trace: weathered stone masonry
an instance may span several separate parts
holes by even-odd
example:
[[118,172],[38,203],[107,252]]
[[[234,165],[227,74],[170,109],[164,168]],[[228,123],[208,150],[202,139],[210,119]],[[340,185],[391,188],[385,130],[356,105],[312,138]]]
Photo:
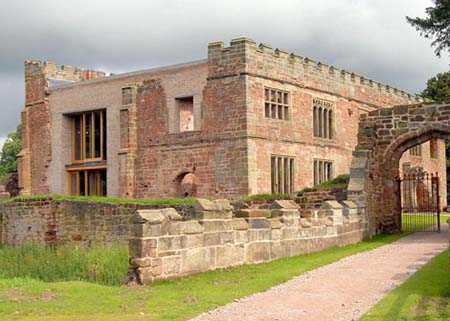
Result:
[[[450,104],[439,105],[433,104],[417,104],[400,106],[370,112],[366,115],[362,115],[359,126],[358,145],[353,155],[350,174],[350,181],[348,189],[349,199],[366,203],[372,235],[380,232],[397,233],[401,231],[401,214],[397,199],[394,195],[399,195],[398,186],[393,180],[400,175],[400,161],[404,152],[412,147],[425,143],[432,139],[440,139],[439,152],[439,159],[445,158],[445,148],[443,139],[450,139]],[[436,167],[440,177],[441,205],[446,206],[446,167],[444,162],[437,162]]]
[[335,201],[326,201],[320,208],[310,211],[299,210],[299,206],[291,200],[277,200],[267,209],[243,209],[234,211],[227,200],[208,201],[200,199],[194,203],[195,213],[195,220],[182,221],[180,216],[175,210],[170,208],[159,210],[138,210],[133,219],[133,235],[130,241],[130,263],[129,282],[145,283],[163,279],[173,278],[200,272],[239,265],[265,262],[288,256],[293,256],[358,242],[367,236],[368,229],[363,208],[350,201],[345,201],[341,204]]
[[[266,44],[256,45],[255,41],[247,38],[232,39],[228,48],[221,41],[208,45],[208,59],[190,63],[105,77],[102,72],[88,72],[67,67],[58,70],[55,65],[32,61],[26,62],[26,107],[23,114],[24,132],[24,144],[19,163],[20,185],[24,194],[43,193],[67,194],[69,190],[67,166],[71,164],[71,139],[70,116],[77,113],[100,109],[106,110],[108,143],[106,164],[108,195],[132,198],[181,196],[190,195],[208,197],[238,199],[245,195],[271,192],[271,156],[276,155],[293,159],[293,190],[314,185],[314,164],[316,159],[332,162],[334,176],[349,172],[352,150],[357,144],[358,119],[360,115],[371,110],[418,101],[418,97],[359,75],[278,49],[274,51]],[[332,138],[315,137],[313,127],[313,99],[327,101],[333,113],[331,128]],[[265,117],[265,88],[273,88],[288,94],[288,120]],[[189,131],[181,130],[183,99],[189,98],[189,117],[194,117]],[[132,99],[124,105],[122,94],[123,88],[129,88]]]

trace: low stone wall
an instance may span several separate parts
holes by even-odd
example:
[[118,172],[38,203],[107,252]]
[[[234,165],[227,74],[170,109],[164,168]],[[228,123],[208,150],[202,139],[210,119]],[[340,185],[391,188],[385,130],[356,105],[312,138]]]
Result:
[[[87,245],[98,243],[122,243],[126,244],[131,236],[132,218],[136,211],[142,209],[158,209],[168,207],[166,205],[124,204],[66,200],[56,200],[52,198],[23,198],[0,204],[1,222],[1,240],[4,245],[19,245],[29,240],[41,244],[52,245],[70,242],[78,242]],[[173,205],[175,210],[186,219],[194,216],[194,209],[190,204]]]
[[130,257],[130,266],[128,282],[142,284],[157,280],[174,278],[195,273],[245,264],[265,262],[288,256],[293,256],[358,242],[368,236],[368,230],[365,209],[350,201],[325,201],[320,207],[304,210],[292,200],[277,200],[266,209],[242,209],[234,211],[228,200],[198,200],[194,203],[195,219],[183,221],[181,216],[173,209],[169,208],[158,210],[138,210],[133,218],[133,235],[129,243]]

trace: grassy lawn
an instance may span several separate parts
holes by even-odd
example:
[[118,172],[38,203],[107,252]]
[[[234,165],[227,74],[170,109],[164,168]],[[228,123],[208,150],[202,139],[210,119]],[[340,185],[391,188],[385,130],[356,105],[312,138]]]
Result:
[[398,288],[393,291],[370,310],[360,321],[371,321],[412,320],[417,321],[446,320],[450,320],[450,276],[448,268],[448,251],[445,251],[433,259]]
[[[394,241],[403,235],[381,235],[369,240],[357,244],[296,257],[290,257],[267,263],[255,265],[247,265],[220,271],[214,271],[174,280],[157,282],[147,286],[136,287],[111,286],[81,281],[49,282],[31,278],[12,278],[11,276],[0,278],[0,320],[35,320],[56,321],[75,320],[104,321],[151,320],[186,320],[200,313],[220,306],[247,295],[262,291],[302,273],[336,261],[344,257],[372,249]],[[54,264],[51,260],[46,264]]]

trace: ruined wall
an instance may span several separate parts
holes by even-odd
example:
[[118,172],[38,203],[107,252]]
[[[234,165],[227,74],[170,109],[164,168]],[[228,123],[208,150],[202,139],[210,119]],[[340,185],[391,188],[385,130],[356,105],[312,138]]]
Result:
[[[163,208],[168,206],[136,204],[115,204],[111,203],[61,200],[56,200],[50,197],[46,198],[14,199],[12,202],[0,203],[0,211],[2,219],[2,244],[13,245],[19,245],[31,241],[46,245],[52,245],[70,242],[74,242],[89,245],[97,243],[126,243],[131,235],[131,219],[137,209],[154,209]],[[192,217],[194,212],[191,205],[174,205],[173,207],[185,218]]]
[[49,101],[49,88],[56,83],[61,82],[72,82],[104,77],[105,73],[100,71],[84,70],[80,68],[74,68],[70,66],[64,66],[60,69],[53,63],[35,61],[25,61],[25,109],[22,113],[22,150],[18,156],[19,187],[22,194],[42,194],[49,193],[51,189],[50,185],[48,169],[52,159],[52,130],[51,107]]
[[[209,45],[210,78],[232,78],[240,75],[246,79],[246,125],[248,137],[249,194],[271,193],[271,154],[295,157],[295,190],[314,185],[313,176],[313,167],[314,159],[326,159],[334,162],[334,175],[348,173],[353,150],[357,144],[358,121],[360,114],[376,109],[414,102],[419,98],[395,88],[368,79],[360,75],[323,64],[296,54],[289,55],[286,51],[278,49],[274,52],[268,44],[257,45],[253,40],[246,38],[233,39],[228,47],[224,47],[222,42],[213,43]],[[313,136],[313,98],[319,98],[334,103],[333,139],[318,138]],[[290,99],[289,105],[290,113],[289,121],[265,117],[264,88],[272,88],[288,92]]]
[[133,219],[133,235],[129,243],[130,257],[130,269],[128,282],[141,284],[157,280],[174,278],[201,272],[245,264],[265,262],[288,256],[293,256],[358,242],[367,236],[367,226],[363,209],[348,201],[341,204],[335,201],[327,201],[319,208],[312,211],[306,217],[295,202],[287,200],[274,202],[269,209],[242,209],[234,213],[228,201],[224,200],[211,201],[199,200],[194,203],[195,213],[195,220],[182,221],[180,215],[172,209],[138,211]]
[[[172,109],[177,96],[192,95],[200,102],[202,101],[202,92],[206,78],[207,65],[203,60],[198,62],[113,76],[74,85],[63,85],[52,89],[50,95],[50,103],[52,107],[52,124],[53,136],[52,143],[56,152],[52,155],[50,167],[52,173],[50,187],[51,193],[67,194],[68,188],[68,181],[65,165],[71,163],[70,120],[65,114],[98,109],[106,109],[107,119],[107,166],[108,196],[115,197],[140,197],[145,194],[134,194],[134,177],[139,178],[141,174],[135,174],[134,162],[136,157],[136,143],[138,132],[140,136],[140,147],[144,149],[153,144],[166,146],[167,142],[165,137],[169,137],[169,111]],[[153,82],[159,83],[164,95],[156,95],[151,99],[158,104],[150,103],[146,104],[136,100],[137,88],[145,82]],[[122,87],[130,86],[134,89],[133,104],[129,106],[122,106]],[[182,133],[180,137],[174,143],[184,141]],[[166,195],[162,193],[154,196],[161,196]],[[137,103],[140,107],[139,113],[137,109]],[[152,162],[144,159],[143,162]],[[161,190],[165,189],[161,184]],[[178,148],[174,145],[172,149]],[[146,185],[152,183],[148,181]]]

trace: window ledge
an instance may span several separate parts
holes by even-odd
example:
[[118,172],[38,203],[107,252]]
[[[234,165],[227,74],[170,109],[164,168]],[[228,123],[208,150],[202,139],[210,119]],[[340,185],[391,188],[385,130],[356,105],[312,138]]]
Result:
[[88,168],[97,167],[106,167],[107,163],[106,159],[101,161],[86,162],[82,163],[72,164],[65,165],[65,166],[67,170],[76,169]]

